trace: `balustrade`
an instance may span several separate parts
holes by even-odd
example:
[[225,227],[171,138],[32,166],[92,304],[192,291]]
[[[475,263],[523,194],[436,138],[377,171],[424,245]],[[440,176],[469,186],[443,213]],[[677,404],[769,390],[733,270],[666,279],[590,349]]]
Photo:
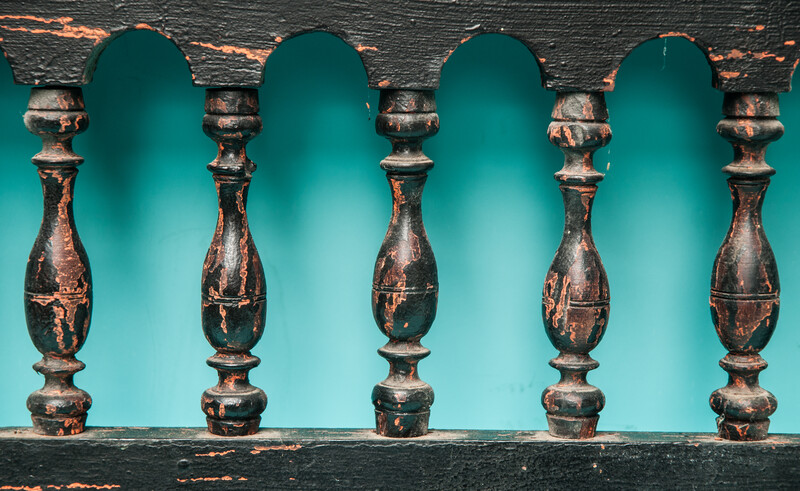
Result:
[[[43,187],[43,220],[28,260],[24,281],[24,309],[29,336],[43,357],[33,368],[44,376],[44,386],[27,397],[33,429],[0,429],[0,489],[133,488],[164,489],[196,483],[236,484],[257,488],[361,486],[382,487],[389,479],[401,489],[483,487],[530,488],[562,485],[581,488],[670,485],[661,476],[671,476],[677,488],[742,483],[757,473],[760,487],[791,487],[800,481],[800,436],[769,436],[770,418],[777,409],[777,398],[759,385],[759,373],[768,366],[761,355],[776,327],[781,299],[777,264],[763,228],[762,206],[774,169],[765,162],[766,147],[785,132],[778,118],[778,94],[787,91],[800,58],[800,8],[791,1],[699,0],[665,8],[662,1],[608,2],[599,0],[543,2],[480,1],[448,2],[347,2],[204,2],[203,8],[188,7],[186,1],[134,2],[32,0],[0,3],[0,46],[18,83],[32,86],[24,125],[42,140],[42,150],[33,157]],[[91,271],[72,213],[75,181],[82,158],[72,150],[72,139],[89,127],[81,87],[90,82],[96,63],[109,43],[129,30],[153,30],[171,40],[185,57],[195,85],[206,88],[203,130],[219,147],[209,166],[218,197],[218,219],[201,275],[201,319],[203,333],[215,352],[206,362],[217,371],[218,383],[201,394],[208,429],[94,429],[83,435],[92,398],[72,381],[84,365],[75,357],[87,339],[93,303]],[[381,92],[375,130],[391,142],[392,150],[380,163],[390,185],[392,207],[388,228],[375,262],[371,303],[375,323],[389,341],[377,351],[389,363],[389,374],[372,389],[376,430],[273,430],[259,434],[268,396],[249,382],[249,374],[261,361],[251,353],[264,332],[267,306],[265,273],[248,224],[246,205],[254,165],[245,146],[263,130],[257,93],[273,50],[288,38],[312,31],[331,32],[355,49],[364,65],[368,86]],[[542,313],[546,334],[559,354],[549,364],[560,372],[560,380],[546,388],[541,397],[550,436],[533,433],[428,431],[435,391],[419,377],[418,363],[431,352],[421,344],[436,318],[439,288],[437,266],[422,218],[422,192],[433,163],[422,151],[423,142],[440,130],[435,98],[443,65],[460,44],[488,32],[513,36],[535,53],[544,87],[557,95],[547,136],[564,154],[563,168],[554,174],[563,198],[565,229],[543,285]],[[594,168],[594,153],[611,141],[605,92],[613,91],[621,61],[640,43],[662,37],[683,37],[700,48],[710,65],[714,87],[724,94],[723,115],[716,131],[734,147],[733,161],[725,167],[733,205],[732,221],[712,268],[710,299],[712,322],[727,353],[719,363],[728,376],[727,385],[711,393],[710,404],[717,417],[717,438],[707,435],[605,434],[596,430],[606,396],[586,378],[600,364],[590,356],[608,328],[610,306],[609,282],[592,235],[592,205],[603,174]],[[77,472],[81,477],[112,474],[116,483],[90,484],[69,477]],[[366,459],[375,465],[365,473],[360,467]],[[53,479],[48,468],[67,469]],[[148,475],[146,486],[131,476]]]

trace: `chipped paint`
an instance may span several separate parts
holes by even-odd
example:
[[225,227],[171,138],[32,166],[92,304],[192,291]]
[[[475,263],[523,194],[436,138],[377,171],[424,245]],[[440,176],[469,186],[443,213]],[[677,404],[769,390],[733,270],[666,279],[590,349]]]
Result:
[[719,437],[731,440],[763,440],[768,436],[769,417],[776,409],[777,401],[773,395],[758,385],[758,374],[768,366],[758,353],[765,347],[771,336],[778,318],[780,289],[775,260],[762,226],[761,209],[773,169],[765,162],[766,145],[783,135],[783,127],[774,116],[779,112],[777,94],[742,94],[726,93],[724,105],[726,117],[718,124],[717,131],[736,148],[733,162],[722,170],[731,175],[728,182],[734,209],[730,227],[712,267],[710,306],[714,325],[721,342],[729,352],[719,363],[729,375],[728,385],[713,392],[709,401],[712,409],[721,416],[717,420]]
[[448,51],[448,53],[444,56],[443,61],[443,63],[446,63],[449,59],[451,55],[455,52],[456,48],[453,48]]
[[[457,48],[453,48],[448,51],[448,52],[443,59],[443,63],[445,63],[449,60],[450,56],[454,53]],[[474,37],[475,37],[475,35],[471,35],[461,39],[459,42],[459,46],[465,43]]]
[[201,400],[201,406],[206,415],[209,431],[218,435],[243,435],[256,433],[267,402],[265,392],[249,384],[248,371],[260,361],[249,352],[262,336],[265,322],[266,290],[263,268],[249,229],[246,207],[248,190],[254,165],[246,155],[246,143],[261,131],[262,123],[258,113],[258,95],[255,89],[208,89],[206,95],[206,115],[203,123],[205,132],[217,143],[217,157],[208,167],[212,172],[218,199],[218,217],[213,237],[203,265],[201,308],[202,326],[207,339],[218,352],[207,361],[219,374],[219,384],[206,390]]
[[390,340],[377,352],[389,361],[389,376],[374,387],[372,400],[376,411],[376,430],[381,436],[412,437],[427,433],[429,409],[433,400],[432,389],[418,377],[417,363],[430,352],[419,343],[432,324],[438,299],[438,284],[435,261],[421,218],[421,198],[428,170],[433,164],[422,152],[423,141],[437,132],[439,127],[433,91],[381,91],[380,113],[377,122],[378,132],[393,142],[393,151],[381,164],[387,174],[392,196],[392,212],[388,229],[376,261],[372,291],[373,314],[379,328]]
[[618,73],[619,67],[617,67],[606,77],[603,80],[606,85],[606,86],[609,91],[613,91],[615,87],[615,80]]
[[231,449],[226,451],[218,452],[214,452],[214,451],[207,453],[198,453],[194,455],[197,457],[211,457],[224,456],[233,453],[235,453],[235,449]]
[[[709,54],[709,60],[716,62],[724,60],[734,60],[743,59],[748,57],[759,60],[767,58],[774,58],[776,61],[781,62],[785,61],[785,57],[774,54],[767,51],[758,52],[746,51],[741,51],[737,49],[733,49],[725,54]],[[728,73],[739,73],[737,72],[725,72]]]
[[661,34],[657,37],[661,38],[672,37],[682,37],[687,39],[692,42],[696,41],[695,37],[693,37],[683,32],[679,32],[671,31],[673,32],[669,32],[662,34]]
[[256,61],[262,65],[265,64],[268,57],[271,53],[273,49],[257,49],[226,45],[215,45],[210,43],[198,42],[192,42],[188,43],[190,44],[221,52],[228,54],[232,54],[243,55],[248,59]]
[[25,20],[35,22],[42,24],[58,24],[62,27],[58,29],[32,28],[33,27],[0,25],[0,29],[11,31],[27,32],[33,34],[47,34],[54,35],[59,37],[81,39],[81,38],[92,39],[98,44],[110,36],[110,33],[100,28],[95,28],[79,25],[71,25],[74,19],[70,17],[62,17],[49,19],[45,18],[28,15],[0,15],[0,20]]
[[241,481],[246,481],[247,479],[243,477],[240,477],[236,479],[230,476],[226,475],[227,476],[215,477],[207,477],[185,478],[177,478],[177,481],[182,483],[191,482],[205,482],[228,481],[232,481],[236,480]]
[[293,444],[289,445],[284,445],[262,446],[254,446],[250,453],[256,455],[262,452],[271,451],[296,451],[302,448],[302,446],[298,444]]
[[361,52],[368,51],[373,51],[377,52],[379,48],[372,46],[367,46],[360,44],[356,45],[356,50],[361,53]]
[[73,385],[72,376],[85,366],[74,358],[86,339],[91,317],[91,279],[86,254],[75,229],[72,205],[77,166],[83,160],[72,151],[72,138],[84,130],[88,122],[80,89],[76,88],[34,89],[25,121],[29,130],[43,139],[43,150],[32,159],[38,168],[44,199],[43,224],[32,249],[25,277],[25,304],[28,327],[35,345],[45,355],[33,368],[45,376],[45,386],[28,397],[35,433],[56,436],[77,434],[83,431],[87,412],[91,405],[91,397]]
[[22,485],[18,486],[12,485],[4,485],[0,486],[0,490],[27,491],[42,491],[45,489],[53,489],[57,490],[68,489],[82,489],[105,490],[120,488],[122,487],[120,485],[112,484],[87,484],[76,482],[73,483],[60,485],[52,484],[40,486],[39,485],[33,486],[28,486]]
[[105,490],[110,489],[121,488],[121,485],[111,484],[104,484],[100,485],[90,484],[86,484],[75,482],[70,484],[64,485],[47,485],[47,489],[54,489],[58,490],[63,489],[84,489]]
[[548,337],[561,354],[549,363],[561,373],[561,380],[545,389],[542,395],[542,404],[546,410],[550,435],[563,438],[584,439],[594,436],[599,413],[604,405],[604,396],[600,390],[586,382],[586,373],[598,366],[589,354],[597,345],[603,336],[609,314],[608,280],[591,235],[591,208],[597,188],[596,183],[604,177],[593,168],[593,153],[611,139],[610,127],[605,121],[606,110],[603,93],[576,93],[558,93],[553,111],[554,120],[548,128],[549,140],[564,152],[564,166],[555,176],[563,196],[565,211],[564,234],[552,264],[546,276],[542,296],[542,315]]

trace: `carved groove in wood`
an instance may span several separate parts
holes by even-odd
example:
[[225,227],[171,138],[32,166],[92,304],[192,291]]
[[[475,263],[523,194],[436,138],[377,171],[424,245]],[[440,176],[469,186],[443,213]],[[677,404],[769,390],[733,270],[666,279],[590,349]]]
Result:
[[372,293],[373,314],[380,329],[390,341],[377,352],[390,363],[389,377],[374,387],[372,398],[376,413],[376,426],[379,434],[394,437],[412,437],[427,434],[430,409],[434,396],[432,388],[418,377],[417,363],[431,352],[419,343],[434,321],[438,297],[438,281],[436,263],[422,220],[421,198],[428,171],[434,164],[422,151],[423,140],[436,134],[440,128],[433,91],[383,90],[380,95],[380,112],[376,120],[376,132],[392,141],[392,153],[381,162],[391,187],[393,208],[390,223],[376,262]]
[[729,375],[728,385],[714,392],[710,399],[711,408],[719,415],[717,420],[719,436],[733,440],[762,440],[768,436],[769,417],[777,409],[777,400],[771,393],[759,386],[758,375],[768,364],[759,354],[771,338],[778,318],[780,286],[776,261],[763,228],[761,210],[770,178],[776,171],[765,162],[766,146],[783,135],[784,127],[777,119],[779,108],[777,94],[734,94],[725,94],[723,112],[726,116],[717,126],[718,133],[733,145],[734,161],[722,170],[731,176],[728,181],[733,203],[733,215],[730,228],[717,255],[712,272],[710,304],[712,317],[718,336],[729,353],[720,361],[720,365]]
[[561,372],[561,380],[543,391],[542,402],[547,412],[549,431],[553,436],[576,439],[593,437],[600,412],[605,402],[603,392],[586,382],[587,372],[600,365],[588,355],[602,339],[609,317],[609,290],[607,277],[591,233],[591,210],[598,183],[604,176],[593,168],[593,152],[610,142],[611,132],[606,120],[608,116],[603,93],[598,92],[590,93],[558,93],[548,131],[549,141],[560,148],[565,156],[564,167],[554,175],[561,189],[565,210],[565,224],[562,240],[545,280],[542,305],[543,317],[548,337],[561,354],[549,363]]
[[34,432],[54,436],[72,435],[84,431],[87,414],[92,402],[89,394],[73,385],[73,375],[86,366],[74,357],[86,340],[91,319],[92,301],[92,284],[88,258],[77,232],[73,212],[73,195],[77,169],[84,159],[72,151],[72,138],[87,129],[89,122],[80,88],[32,88],[28,109],[24,117],[27,128],[43,140],[43,149],[31,161],[37,166],[42,185],[44,206],[41,228],[31,251],[26,269],[24,298],[26,319],[30,336],[43,357],[33,368],[45,377],[44,387],[32,393],[27,400],[27,407],[31,411]]
[[208,359],[208,364],[219,372],[219,385],[206,390],[201,399],[201,407],[206,414],[209,432],[217,435],[236,436],[256,433],[267,404],[266,393],[249,383],[248,371],[260,364],[259,358],[249,353],[263,335],[266,312],[266,282],[260,259],[252,238],[247,220],[246,205],[251,174],[257,166],[246,156],[245,144],[262,131],[257,91],[253,89],[208,89],[206,95],[206,114],[203,119],[203,129],[218,145],[218,157],[207,167],[213,174],[219,202],[219,211],[216,229],[204,264],[202,282],[202,325],[206,338],[218,352]]

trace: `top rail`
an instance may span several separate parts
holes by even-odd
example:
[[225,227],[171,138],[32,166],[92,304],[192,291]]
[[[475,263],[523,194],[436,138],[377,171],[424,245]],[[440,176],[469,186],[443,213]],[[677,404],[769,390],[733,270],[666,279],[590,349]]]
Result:
[[792,0],[756,1],[743,0],[657,1],[556,0],[544,2],[516,0],[373,0],[369,1],[325,0],[248,0],[187,1],[183,0],[82,0],[76,1],[30,0],[0,3],[0,46],[10,61],[16,83],[32,85],[81,85],[90,82],[98,57],[114,38],[130,30],[153,30],[171,40],[186,57],[195,86],[259,87],[269,56],[280,43],[305,32],[320,31],[337,35],[358,52],[366,71],[371,89],[437,89],[443,64],[460,44],[483,33],[505,34],[523,42],[535,56],[541,70],[543,84],[548,90],[596,92],[613,90],[617,71],[624,58],[638,45],[653,38],[673,36],[685,37],[702,49],[712,69],[712,84],[724,92],[784,92],[790,90],[790,81],[800,55],[800,5]]

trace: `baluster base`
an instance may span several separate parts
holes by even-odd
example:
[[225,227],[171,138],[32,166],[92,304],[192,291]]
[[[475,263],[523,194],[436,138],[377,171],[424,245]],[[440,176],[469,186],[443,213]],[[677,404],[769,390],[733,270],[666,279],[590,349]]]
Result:
[[767,362],[758,354],[745,355],[729,353],[720,362],[720,366],[729,373],[729,384],[717,390],[710,396],[710,407],[719,415],[717,419],[718,433],[721,438],[737,441],[754,441],[766,439],[768,435],[769,421],[768,417],[774,413],[777,408],[777,401],[774,395],[758,385],[758,373],[767,368]]
[[31,414],[33,425],[33,431],[38,434],[53,436],[62,436],[78,434],[84,431],[87,413],[91,406],[92,400],[89,394],[73,385],[73,375],[85,367],[84,363],[74,358],[57,358],[46,354],[42,360],[33,365],[34,370],[44,375],[45,383],[43,388],[35,391],[28,396],[26,405]]
[[85,429],[85,425],[87,418],[87,414],[83,414],[75,417],[66,417],[62,418],[41,416],[37,415],[31,415],[33,427],[33,432],[37,434],[49,436],[67,436],[82,433]]
[[729,440],[736,441],[757,441],[767,439],[770,420],[750,421],[740,421],[728,419],[720,415],[717,419],[718,433],[719,437]]
[[258,433],[261,420],[260,416],[256,418],[248,420],[223,420],[207,417],[207,426],[210,433],[220,436],[241,436],[252,435]]
[[236,436],[251,435],[258,432],[261,420],[260,414],[264,411],[267,405],[267,397],[263,390],[251,386],[250,390],[221,390],[216,386],[205,391],[201,400],[202,409],[207,415],[207,424],[209,431],[213,434],[221,436]]
[[375,410],[377,433],[382,436],[401,438],[422,436],[428,433],[428,428],[430,411],[407,413]]
[[548,428],[550,435],[558,438],[573,439],[585,439],[594,438],[599,416],[587,417],[572,417],[547,414]]

